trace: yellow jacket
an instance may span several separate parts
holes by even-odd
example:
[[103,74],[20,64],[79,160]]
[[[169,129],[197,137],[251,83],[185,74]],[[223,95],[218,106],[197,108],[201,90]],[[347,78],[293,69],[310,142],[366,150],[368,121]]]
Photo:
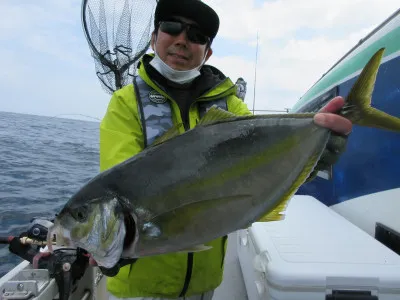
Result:
[[[177,253],[141,258],[134,264],[123,267],[115,277],[108,278],[107,286],[109,291],[117,297],[168,297],[175,298],[184,295],[188,296],[203,293],[216,288],[220,285],[223,275],[223,265],[226,248],[226,237],[214,240],[207,244],[212,246],[211,250],[188,254]],[[106,113],[100,125],[100,168],[102,172],[142,151],[145,145],[139,111],[133,85],[130,84],[115,92],[111,99]],[[228,111],[238,115],[247,115],[251,114],[245,103],[236,96],[236,87],[229,78],[225,78],[217,69],[212,68],[213,72],[219,72],[220,78],[224,78],[200,97],[189,107],[189,119],[190,129],[195,126],[199,119],[199,114],[196,102],[215,100],[222,97],[226,98]],[[150,78],[142,60],[139,69],[139,76],[152,88],[170,101],[173,123],[177,124],[182,123],[180,110],[176,102],[167,94]]]

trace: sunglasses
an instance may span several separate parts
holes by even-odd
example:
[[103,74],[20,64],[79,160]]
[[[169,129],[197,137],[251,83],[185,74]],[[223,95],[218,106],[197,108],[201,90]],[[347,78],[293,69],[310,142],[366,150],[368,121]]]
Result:
[[208,43],[210,41],[209,37],[202,33],[200,29],[195,25],[186,23],[179,21],[161,21],[160,23],[160,27],[159,27],[161,31],[170,35],[175,36],[179,35],[184,30],[186,30],[186,34],[189,41],[193,43],[204,45]]

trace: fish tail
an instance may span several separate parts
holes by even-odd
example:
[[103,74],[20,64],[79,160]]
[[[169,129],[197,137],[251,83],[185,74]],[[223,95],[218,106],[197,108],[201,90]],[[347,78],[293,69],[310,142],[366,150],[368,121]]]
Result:
[[357,80],[353,86],[347,97],[346,102],[340,112],[341,115],[349,119],[355,124],[363,126],[384,129],[386,130],[400,132],[400,119],[377,109],[371,107],[371,99],[378,71],[385,48],[381,48],[371,58],[363,69]]

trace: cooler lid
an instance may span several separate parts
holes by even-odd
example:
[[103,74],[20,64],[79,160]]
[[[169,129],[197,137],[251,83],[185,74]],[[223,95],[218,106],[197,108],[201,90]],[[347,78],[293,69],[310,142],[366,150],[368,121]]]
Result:
[[367,286],[376,286],[390,288],[398,288],[400,284],[400,256],[351,223],[328,207],[311,196],[294,196],[288,207],[285,220],[281,221],[264,223],[254,223],[249,230],[249,234],[258,255],[254,261],[256,268],[265,271],[267,280],[272,284],[290,287],[311,287],[322,287],[350,285]]

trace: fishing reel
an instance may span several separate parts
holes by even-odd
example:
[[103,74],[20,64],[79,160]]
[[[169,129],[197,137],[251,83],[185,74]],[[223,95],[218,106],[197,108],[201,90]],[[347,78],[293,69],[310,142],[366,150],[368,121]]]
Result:
[[[18,237],[7,237],[5,243],[8,243],[10,252],[30,262],[35,269],[48,269],[50,274],[57,278],[58,275],[60,280],[65,280],[64,272],[71,270],[72,280],[79,280],[83,275],[86,269],[89,265],[89,253],[83,249],[79,248],[75,249],[67,248],[62,248],[56,249],[51,253],[46,251],[45,247],[47,244],[48,229],[54,224],[51,220],[40,218],[33,218],[29,228],[26,232],[21,233]],[[127,259],[121,258],[116,265],[111,268],[99,267],[102,274],[109,277],[113,277],[118,274],[120,268],[126,265],[136,263],[137,258]]]
[[[31,221],[29,229],[25,232],[21,233],[18,237],[8,237],[7,242],[9,245],[9,251],[14,254],[31,263],[34,269],[48,269],[50,278],[55,278],[58,288],[60,300],[65,300],[69,299],[71,292],[75,287],[84,274],[89,265],[89,254],[82,249],[61,248],[57,249],[50,253],[44,248],[47,244],[47,236],[49,228],[53,225],[52,221],[46,219],[36,218]],[[5,239],[3,238],[3,244]]]
[[27,237],[33,239],[33,240],[46,241],[48,232],[48,230],[52,225],[53,227],[53,222],[49,220],[40,218],[33,218],[31,221],[31,225],[27,232]]
[[23,232],[17,237],[12,236],[5,238],[8,240],[4,241],[6,239],[2,237],[2,242],[8,243],[10,252],[34,264],[34,257],[42,252],[42,247],[46,246],[47,242],[47,238],[48,230],[53,224],[50,220],[38,218],[33,218],[31,222],[30,226],[27,231]]

